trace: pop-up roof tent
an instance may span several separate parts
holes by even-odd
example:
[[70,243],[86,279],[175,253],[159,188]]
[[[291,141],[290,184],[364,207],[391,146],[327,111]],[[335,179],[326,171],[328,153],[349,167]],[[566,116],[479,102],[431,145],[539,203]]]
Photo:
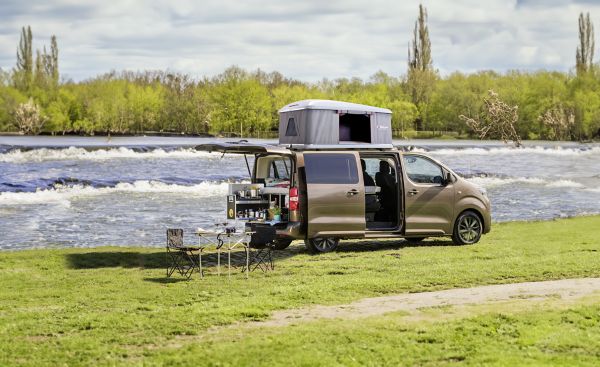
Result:
[[327,100],[304,100],[289,104],[280,109],[279,144],[303,145],[307,147],[325,145],[355,144],[368,145],[377,148],[388,148],[392,146],[391,120],[391,111],[387,109],[352,103]]

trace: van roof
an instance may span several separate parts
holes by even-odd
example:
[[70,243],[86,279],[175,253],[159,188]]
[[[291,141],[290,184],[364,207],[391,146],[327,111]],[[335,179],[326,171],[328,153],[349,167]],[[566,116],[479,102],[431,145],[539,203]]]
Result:
[[347,111],[360,112],[379,113],[392,114],[391,110],[383,108],[376,107],[360,104],[330,100],[308,99],[291,103],[285,106],[278,111],[280,113],[306,109],[319,110],[326,110]]

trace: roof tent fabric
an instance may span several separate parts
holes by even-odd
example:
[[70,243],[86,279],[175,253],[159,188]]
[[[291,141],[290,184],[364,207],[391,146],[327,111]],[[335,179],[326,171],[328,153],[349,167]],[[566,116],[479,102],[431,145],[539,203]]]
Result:
[[392,144],[391,117],[391,113],[389,114],[376,113],[371,116],[371,142],[379,144]]
[[[289,104],[280,110],[279,139],[279,144],[322,145],[335,145],[340,144],[340,125],[339,118],[340,114],[359,114],[368,115],[370,119],[370,144],[392,144],[391,129],[391,111],[386,109],[352,103],[323,100],[305,100]],[[296,134],[291,134],[295,130]]]

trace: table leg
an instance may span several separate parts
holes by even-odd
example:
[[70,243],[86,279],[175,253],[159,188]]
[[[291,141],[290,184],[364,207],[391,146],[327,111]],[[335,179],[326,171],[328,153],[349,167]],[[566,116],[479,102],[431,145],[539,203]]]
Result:
[[231,243],[229,243],[228,246],[228,279],[230,279],[231,271],[231,246],[230,248]]
[[249,276],[249,271],[250,273],[249,264],[249,259],[250,255],[249,250],[249,246],[245,246],[246,248],[246,277],[248,280]]
[[203,278],[203,274],[202,261],[202,249],[200,249],[199,252],[199,263],[200,277]]

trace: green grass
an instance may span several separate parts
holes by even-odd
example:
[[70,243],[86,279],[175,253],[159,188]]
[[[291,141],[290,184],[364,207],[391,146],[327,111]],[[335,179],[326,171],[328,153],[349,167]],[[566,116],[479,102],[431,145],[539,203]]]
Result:
[[[273,310],[320,304],[343,303],[369,296],[521,281],[600,276],[600,216],[544,222],[497,224],[481,243],[474,246],[455,247],[447,240],[427,241],[427,246],[410,247],[403,241],[342,242],[338,252],[317,256],[308,255],[302,246],[293,245],[290,249],[279,253],[275,271],[269,273],[253,272],[248,280],[236,272],[232,279],[210,275],[202,280],[183,281],[179,278],[165,279],[165,250],[144,248],[109,248],[0,252],[0,365],[26,364],[30,365],[83,364],[159,363],[165,358],[182,358],[202,347],[194,338],[203,336],[213,326],[267,318]],[[366,342],[366,348],[394,348],[410,342],[411,332],[399,333],[393,344],[385,341],[395,333],[391,328],[388,334]],[[353,330],[340,329],[333,338],[344,341]],[[174,345],[181,345],[180,352],[172,352]],[[432,326],[432,335],[440,332]],[[553,314],[538,317],[560,317]]]
[[569,307],[561,310],[541,309],[535,311],[517,312],[507,311],[486,313],[472,317],[439,322],[407,322],[403,315],[389,315],[352,321],[338,320],[321,321],[280,328],[260,328],[241,335],[230,332],[218,338],[213,337],[166,350],[159,357],[168,364],[185,363],[185,359],[192,355],[202,355],[214,365],[257,365],[257,360],[263,366],[286,365],[364,366],[432,365],[432,366],[462,363],[472,365],[499,365],[510,366],[533,365],[598,366],[600,360],[600,298],[596,298],[596,303]]

